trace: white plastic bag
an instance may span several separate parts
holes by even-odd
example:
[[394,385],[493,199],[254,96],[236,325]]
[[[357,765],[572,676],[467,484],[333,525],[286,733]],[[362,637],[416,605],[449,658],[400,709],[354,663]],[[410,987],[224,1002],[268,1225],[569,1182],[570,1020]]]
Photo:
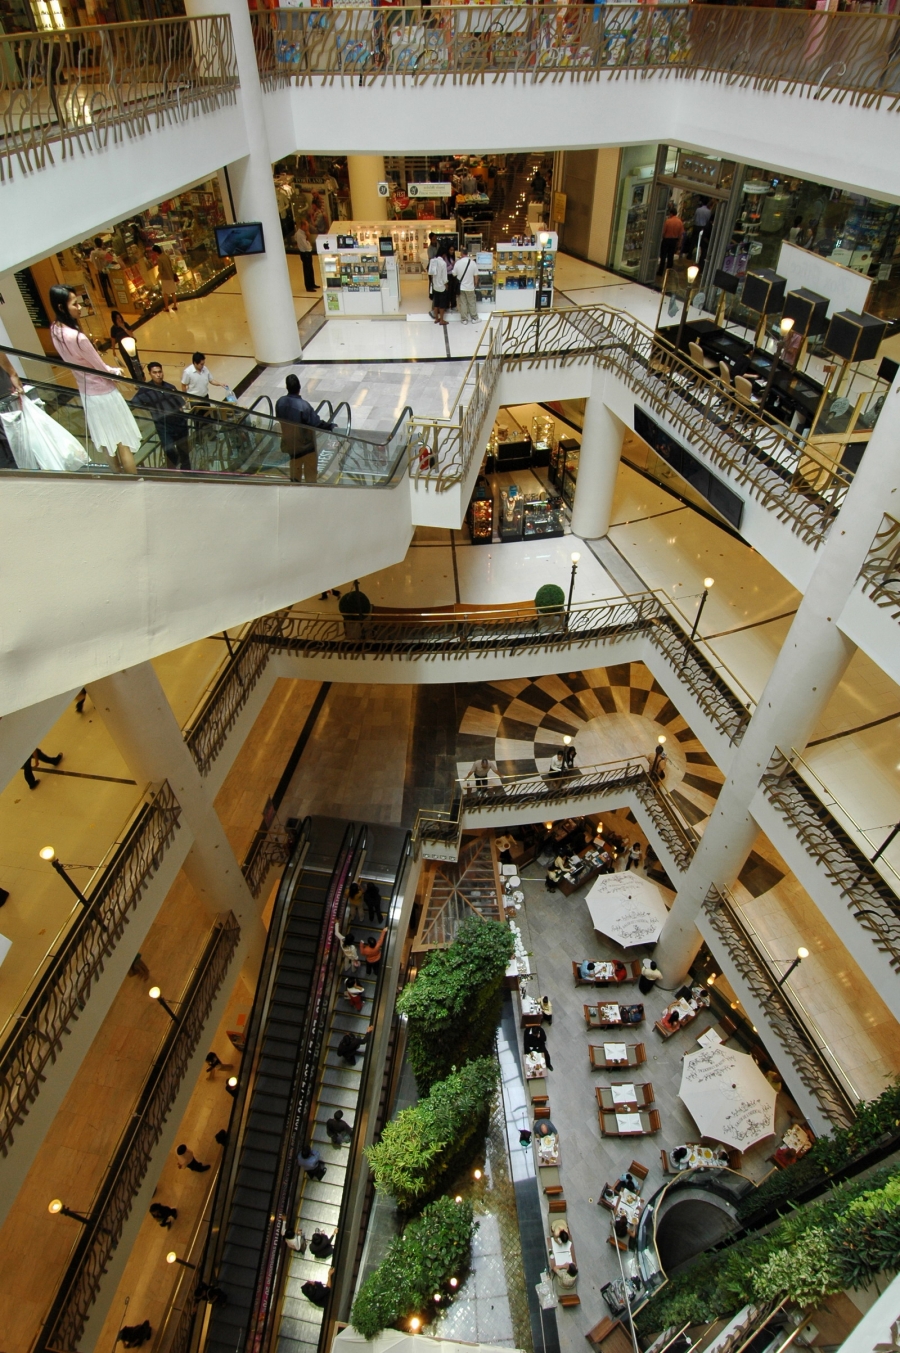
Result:
[[74,473],[89,463],[89,454],[78,440],[60,424],[48,415],[26,396],[20,396],[18,411],[0,414],[13,456],[19,469]]

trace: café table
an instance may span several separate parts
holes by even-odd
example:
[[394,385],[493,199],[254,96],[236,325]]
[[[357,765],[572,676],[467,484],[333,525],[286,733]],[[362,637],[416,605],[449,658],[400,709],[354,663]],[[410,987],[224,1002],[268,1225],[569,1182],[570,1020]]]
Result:
[[547,1073],[546,1061],[545,1054],[538,1052],[527,1052],[525,1055],[525,1065],[526,1079],[538,1079],[545,1078]]
[[713,1027],[708,1029],[698,1036],[697,1042],[703,1047],[708,1048],[720,1045],[723,1041],[720,1035],[716,1029]]
[[599,1109],[606,1112],[624,1111],[632,1108],[636,1110],[643,1101],[639,1098],[638,1091],[634,1084],[624,1084],[613,1086],[595,1086],[595,1094]]
[[644,1204],[642,1199],[636,1194],[623,1188],[617,1196],[617,1200],[613,1215],[626,1217],[630,1234],[635,1234]]
[[642,1134],[644,1130],[644,1126],[640,1114],[636,1112],[618,1112],[614,1114],[617,1128],[620,1134]]

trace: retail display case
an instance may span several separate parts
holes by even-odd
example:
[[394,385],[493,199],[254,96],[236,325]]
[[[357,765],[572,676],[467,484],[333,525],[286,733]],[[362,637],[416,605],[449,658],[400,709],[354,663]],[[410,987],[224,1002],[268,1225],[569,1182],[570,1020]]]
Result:
[[376,247],[341,248],[337,236],[321,236],[315,243],[320,259],[324,290],[325,314],[368,315],[397,312],[400,300],[397,259],[393,251],[393,239],[386,234]]
[[564,505],[561,497],[549,497],[542,493],[526,496],[523,507],[523,527],[522,536],[526,539],[561,537],[565,534],[565,524]]
[[580,443],[573,438],[560,438],[551,455],[549,471],[550,481],[559,491],[564,501],[569,507],[573,507],[580,453]]
[[472,544],[480,544],[491,543],[493,538],[493,498],[490,486],[486,478],[480,474],[476,484],[467,514],[467,518]]
[[501,542],[521,540],[523,536],[524,506],[524,498],[516,485],[512,485],[501,490],[498,526],[498,532]]

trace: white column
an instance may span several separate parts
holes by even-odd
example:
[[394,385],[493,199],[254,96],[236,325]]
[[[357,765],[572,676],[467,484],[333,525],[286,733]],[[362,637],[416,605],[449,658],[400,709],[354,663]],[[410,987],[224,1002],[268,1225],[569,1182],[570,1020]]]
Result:
[[262,222],[266,253],[235,259],[256,360],[271,365],[287,364],[299,358],[301,349],[278,211],[259,80],[249,10],[245,0],[186,0],[186,12],[190,18],[225,13],[230,16],[240,81],[240,95],[250,154],[227,165],[237,220]]
[[147,662],[89,684],[90,697],[138,784],[168,780],[194,834],[194,843],[183,866],[192,887],[212,915],[231,910],[239,920],[249,955],[248,965],[257,972],[266,936],[257,908],[214,807],[212,796],[193,760],[152,664]]
[[384,157],[379,155],[368,155],[364,156],[347,156],[352,217],[353,221],[379,221],[388,219],[388,204],[386,199],[378,195],[377,184],[386,179]]
[[711,884],[729,887],[739,874],[759,830],[748,808],[776,747],[789,754],[791,750],[802,751],[856,650],[836,623],[852,591],[893,490],[900,496],[896,446],[900,438],[900,379],[893,386],[842,509],[820,549],[810,582],[731,766],[717,804],[661,934],[655,956],[668,988],[680,985],[701,942],[694,923]]
[[605,535],[609,527],[625,426],[608,408],[599,394],[592,394],[586,401],[585,413],[572,522],[573,533],[585,539],[595,539]]

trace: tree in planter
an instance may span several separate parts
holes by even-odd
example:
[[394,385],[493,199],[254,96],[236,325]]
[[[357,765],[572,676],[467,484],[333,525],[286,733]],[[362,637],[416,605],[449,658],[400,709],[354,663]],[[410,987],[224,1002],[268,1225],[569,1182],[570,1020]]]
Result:
[[350,1313],[350,1322],[360,1335],[371,1340],[383,1329],[397,1327],[415,1314],[426,1324],[435,1312],[434,1294],[442,1295],[441,1309],[451,1299],[454,1291],[448,1284],[455,1277],[459,1288],[470,1264],[472,1239],[476,1228],[471,1204],[444,1197],[427,1207],[419,1218],[409,1223],[402,1236],[392,1241],[381,1264],[360,1287]]
[[492,1052],[496,1028],[500,1019],[504,975],[514,951],[513,934],[505,923],[471,917],[460,927],[455,942],[446,949],[433,951],[415,978],[397,1001],[397,1010],[408,1018],[408,1054],[420,1094],[426,1094],[431,1086],[468,1061],[487,1055]]
[[545,614],[562,612],[566,599],[562,588],[555,584],[545,584],[539,588],[534,600],[535,607],[539,613]]
[[429,1094],[415,1105],[402,1111],[385,1126],[380,1143],[365,1148],[377,1189],[392,1196],[400,1210],[412,1212],[440,1192],[466,1166],[483,1144],[491,1102],[497,1087],[499,1071],[494,1057],[486,1057],[468,1063],[444,1080],[433,1085]]

